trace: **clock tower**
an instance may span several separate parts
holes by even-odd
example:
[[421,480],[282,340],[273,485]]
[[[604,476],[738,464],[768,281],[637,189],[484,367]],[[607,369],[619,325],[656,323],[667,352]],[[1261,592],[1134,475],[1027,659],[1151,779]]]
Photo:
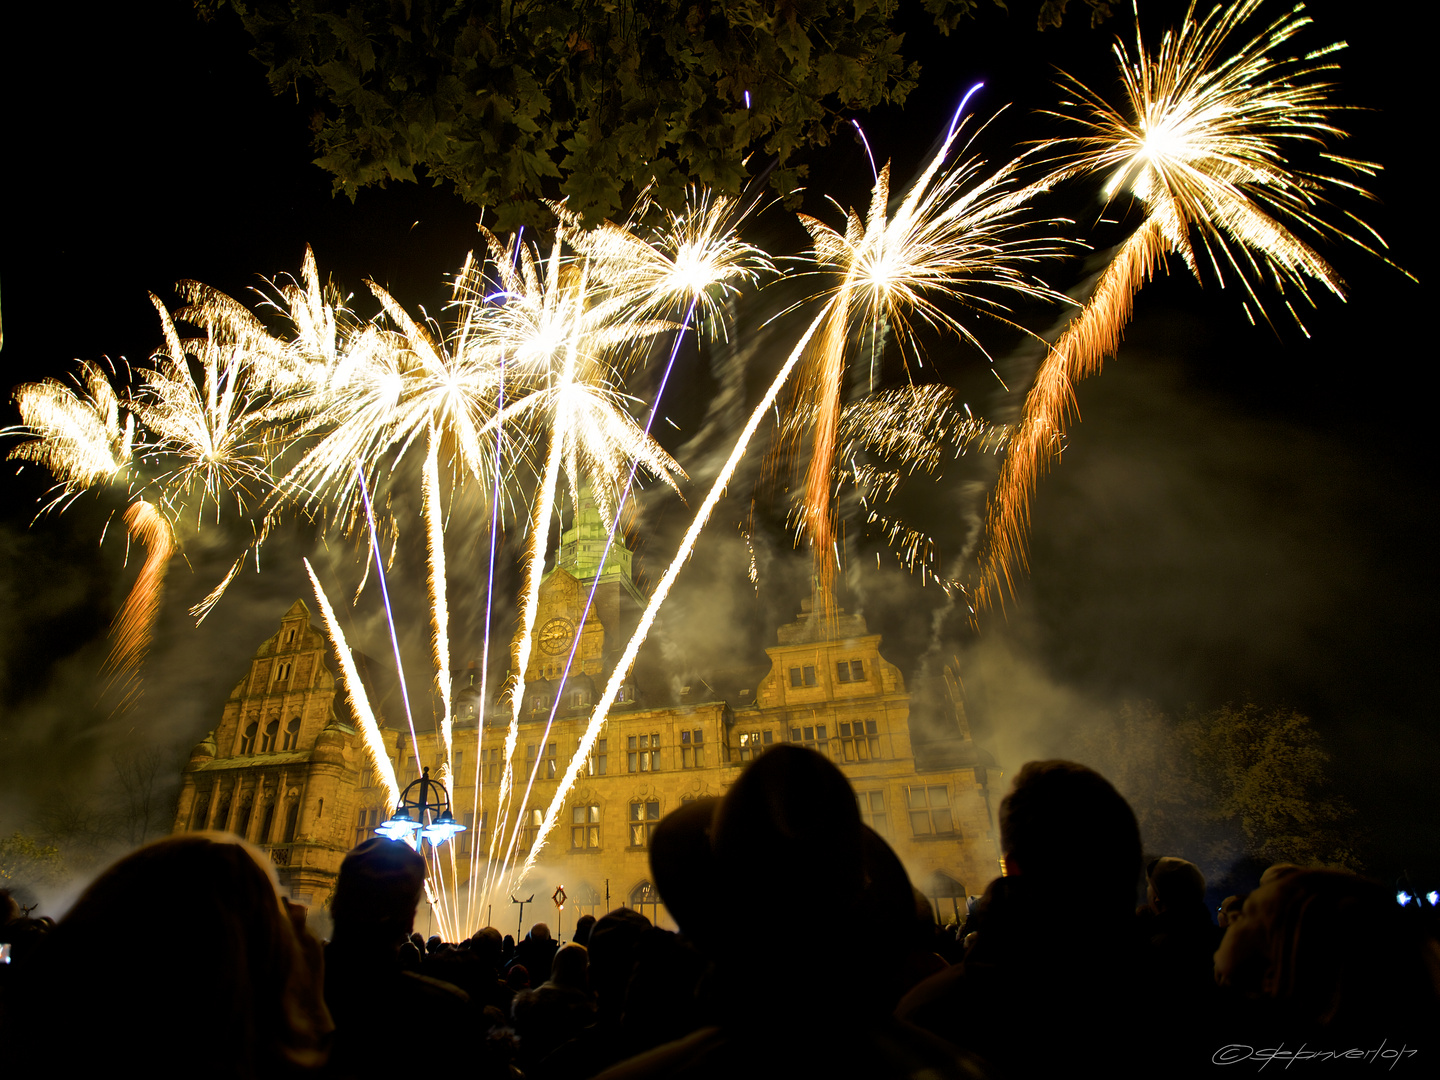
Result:
[[527,683],[542,679],[554,680],[562,674],[574,648],[571,677],[582,674],[597,680],[607,678],[637,621],[645,599],[632,577],[633,554],[619,535],[605,552],[608,525],[586,488],[582,492],[572,525],[563,532],[555,566],[543,577],[530,658],[525,675]]

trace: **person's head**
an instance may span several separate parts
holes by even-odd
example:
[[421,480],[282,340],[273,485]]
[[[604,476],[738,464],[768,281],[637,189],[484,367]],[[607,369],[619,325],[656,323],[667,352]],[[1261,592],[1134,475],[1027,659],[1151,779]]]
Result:
[[1226,929],[1238,918],[1245,900],[1246,895],[1232,895],[1225,898],[1219,907],[1217,923],[1220,929]]
[[529,970],[523,964],[512,964],[506,973],[506,983],[510,989],[516,991],[530,988],[530,982]]
[[528,936],[532,940],[538,942],[546,942],[550,940],[550,932],[547,924],[542,922],[538,922],[532,926]]
[[476,932],[470,939],[471,953],[483,962],[493,967],[499,967],[503,946],[502,937],[498,930],[492,927],[486,927]]
[[588,988],[587,970],[588,966],[588,956],[586,947],[576,944],[566,944],[558,950],[553,960],[549,982],[557,986],[585,992]]
[[1136,817],[1127,802],[1101,774],[1069,760],[1031,761],[1022,767],[1000,806],[999,827],[1007,874],[1034,879],[1041,887],[1065,892],[1076,901],[1111,911],[1117,906],[1130,911],[1141,860],[1141,845]]
[[574,943],[582,945],[588,944],[589,937],[596,922],[594,915],[587,914],[579,917],[576,922],[572,937]]
[[823,882],[827,901],[809,914],[813,931],[820,936],[841,933],[864,884],[861,822],[854,792],[844,774],[829,759],[809,749],[784,743],[765,752],[741,773],[716,809],[711,834],[715,858],[714,873],[722,901],[720,917],[728,931],[748,942],[769,931],[772,915],[767,904],[756,901],[762,897],[804,896]]
[[[51,1047],[60,1056],[106,1052],[115,1045],[138,1046],[137,1032],[155,1030],[167,1060],[192,1061],[202,1051],[217,1075],[246,1076],[271,1075],[286,1062],[317,1063],[319,1039],[332,1026],[319,992],[318,971],[312,970],[303,935],[303,908],[288,909],[279,894],[273,869],[262,854],[228,833],[193,832],[172,836],[140,848],[118,861],[91,883],[53,933],[46,975],[63,994],[63,1014],[84,1029],[87,1044]],[[50,998],[43,1007],[50,1010],[60,998]],[[158,1057],[150,1066],[163,1069]]]
[[[413,929],[414,914],[424,887],[425,867],[423,858],[404,843],[374,836],[352,849],[342,861],[331,905],[336,941],[351,938],[383,939],[398,945]],[[422,939],[414,942],[418,948],[424,948]]]
[[426,942],[426,953],[432,955],[440,951],[444,943],[442,938],[437,934],[429,937]]
[[1440,950],[1419,925],[1404,917],[1382,885],[1346,872],[1296,869],[1274,876],[1247,897],[1239,916],[1232,921],[1215,956],[1215,980],[1245,996],[1276,1001],[1291,1019],[1307,1025],[1368,1026],[1424,1015],[1434,1021],[1440,989]]
[[1162,857],[1151,862],[1147,867],[1147,900],[1157,913],[1171,912],[1193,909],[1204,904],[1205,881],[1201,872],[1195,864],[1176,857]]

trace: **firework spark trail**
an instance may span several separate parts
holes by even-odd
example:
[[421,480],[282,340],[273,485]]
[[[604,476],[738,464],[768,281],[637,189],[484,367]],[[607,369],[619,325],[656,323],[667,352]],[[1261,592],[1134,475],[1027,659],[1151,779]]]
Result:
[[[499,495],[503,433],[501,427],[496,425],[495,462],[492,491],[490,534],[481,669],[481,686],[477,711],[473,820],[483,824],[482,772],[483,768],[483,739],[488,701],[488,664],[499,518]],[[467,912],[466,928],[469,933],[478,909],[475,887],[478,879],[479,847],[473,836],[471,842],[470,870],[467,897],[470,906]],[[498,387],[497,412],[504,413],[504,355],[499,358],[500,377]],[[516,243],[517,252],[520,241],[517,236]]]
[[[548,542],[549,523],[553,513],[567,433],[564,426],[572,421],[562,409],[556,409],[552,423],[545,472],[536,498],[530,533],[530,544],[522,604],[522,620],[515,644],[515,665],[511,689],[511,715],[507,731],[491,857],[494,862],[494,842],[502,832],[502,823],[508,823],[513,795],[513,758],[524,701],[525,680],[532,644],[532,632],[538,611],[539,589]],[[583,267],[574,302],[575,321],[567,338],[560,382],[562,390],[573,380],[578,352],[579,313],[582,309],[586,285],[586,272]],[[510,836],[501,849],[502,866],[508,864],[519,838],[524,816],[516,819]],[[493,885],[486,888],[487,895],[493,891]]]
[[1148,222],[1135,231],[1103,273],[1089,303],[1070,323],[1040,365],[1025,402],[1023,416],[1010,440],[988,509],[985,530],[987,540],[981,573],[972,596],[976,610],[1002,601],[1007,592],[1013,595],[1016,575],[1025,571],[1030,502],[1040,478],[1058,456],[1068,420],[1078,414],[1073,390],[1075,382],[1098,371],[1102,358],[1114,352],[1133,309],[1133,298],[1165,255],[1164,241],[1156,224]]
[[[124,520],[128,534],[144,547],[145,557],[142,567],[111,627],[112,645],[102,670],[112,673],[111,686],[128,681],[145,656],[158,612],[163,584],[170,559],[177,550],[169,521],[151,504],[142,499],[132,503],[124,512]],[[135,688],[132,684],[124,697],[124,702],[133,701]]]
[[361,473],[359,483],[369,531],[371,551],[373,555],[396,663],[399,683],[416,763],[417,772],[421,769],[422,757],[413,720],[403,662],[400,651],[376,529],[376,525],[368,488]]
[[755,433],[800,359],[814,334],[827,317],[834,303],[833,299],[827,302],[796,345],[752,414],[704,501],[698,509],[671,563],[657,585],[624,651],[617,661],[610,678],[596,705],[576,752],[559,784],[524,863],[512,874],[510,885],[513,889],[528,874],[558,819],[565,800],[589,754],[612,705],[634,662],[658,611],[724,491]]
[[432,657],[436,671],[436,687],[442,704],[441,731],[446,774],[444,780],[448,785],[453,775],[451,679],[448,628],[448,608],[446,594],[446,572],[438,458],[440,441],[432,436],[424,464],[422,498],[422,515],[427,525],[427,581],[432,619]]
[[[598,568],[577,625],[583,627],[591,611],[608,557],[620,528],[620,521],[640,466],[640,460],[632,462],[628,481],[620,493],[612,523],[607,532],[606,541],[598,563]],[[643,430],[648,438],[687,329],[697,307],[698,300],[692,300],[673,345]],[[571,644],[559,683],[540,742],[545,743],[552,728],[561,703],[561,693],[570,675],[581,640],[581,634],[577,632]],[[538,754],[528,779],[525,794],[521,801],[522,807],[526,805],[538,773],[542,759]]]
[[335,655],[352,714],[355,718],[372,765],[385,790],[387,802],[394,807],[398,805],[401,793],[384,742],[347,642],[330,603],[309,560],[301,558],[310,578]]
[[[1026,402],[1016,441],[990,501],[975,598],[977,610],[1000,603],[1024,565],[1030,499],[1073,409],[1073,384],[1099,371],[1104,358],[1115,351],[1139,289],[1169,253],[1177,254],[1202,285],[1199,246],[1222,289],[1231,275],[1241,283],[1247,314],[1266,313],[1252,279],[1269,278],[1282,295],[1288,285],[1310,304],[1309,282],[1316,281],[1343,301],[1344,284],[1336,271],[1281,219],[1321,237],[1345,240],[1382,259],[1375,247],[1324,219],[1327,187],[1369,194],[1346,178],[1290,168],[1284,148],[1297,143],[1320,149],[1322,159],[1363,176],[1375,175],[1380,166],[1324,152],[1329,140],[1344,137],[1330,118],[1339,108],[1327,99],[1334,85],[1316,78],[1336,65],[1322,59],[1344,46],[1338,44],[1295,57],[1275,53],[1312,22],[1297,4],[1227,56],[1227,40],[1255,14],[1262,0],[1237,0],[1197,20],[1193,1],[1178,32],[1166,33],[1154,53],[1143,42],[1137,12],[1135,57],[1121,40],[1113,46],[1127,102],[1123,112],[1067,74],[1062,83],[1075,97],[1052,115],[1082,128],[1084,133],[1049,145],[1071,148],[1058,156],[1050,182],[1108,172],[1103,193],[1108,201],[1125,189],[1146,211],[1143,225],[1122,247],[1086,306],[1044,360]],[[1351,213],[1348,220],[1383,247],[1377,234]]]
[[949,330],[983,350],[971,329],[935,301],[945,299],[1009,323],[1007,306],[989,293],[1051,301],[1065,299],[1030,276],[1033,264],[1063,254],[1063,241],[1038,232],[1058,222],[1025,220],[1019,213],[1054,182],[1048,178],[1023,186],[1015,181],[1031,154],[1013,160],[986,176],[981,163],[973,160],[945,167],[963,125],[954,119],[946,137],[893,213],[889,213],[890,165],[879,170],[866,219],[849,210],[843,234],[807,214],[799,218],[812,237],[815,262],[841,272],[830,322],[796,392],[796,408],[813,416],[810,455],[804,486],[803,523],[811,548],[816,610],[828,621],[834,611],[832,554],[836,544],[835,514],[830,496],[837,450],[847,346],[852,312],[863,313],[874,341],[886,326],[895,329],[903,350],[918,351],[908,312],[932,328]]

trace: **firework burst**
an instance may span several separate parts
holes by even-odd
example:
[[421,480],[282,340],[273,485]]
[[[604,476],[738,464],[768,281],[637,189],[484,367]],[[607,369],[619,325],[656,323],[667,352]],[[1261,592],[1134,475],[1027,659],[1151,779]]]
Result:
[[[1050,181],[1104,174],[1106,201],[1128,194],[1144,209],[1145,217],[1102,274],[1088,303],[1046,355],[1028,396],[987,513],[987,535],[975,597],[978,607],[999,603],[1024,565],[1030,499],[1040,476],[1058,453],[1066,423],[1074,413],[1073,383],[1099,370],[1105,356],[1114,352],[1133,309],[1134,296],[1169,254],[1178,254],[1197,281],[1207,265],[1221,285],[1238,280],[1251,319],[1266,314],[1256,286],[1266,278],[1295,316],[1287,290],[1309,304],[1312,283],[1344,300],[1344,284],[1337,272],[1302,236],[1351,242],[1372,253],[1384,243],[1362,220],[1345,213],[1345,225],[1332,224],[1327,196],[1338,190],[1367,195],[1349,176],[1372,176],[1380,166],[1327,152],[1344,134],[1334,121],[1330,57],[1343,43],[1298,55],[1288,52],[1294,38],[1312,22],[1299,4],[1248,38],[1241,34],[1262,0],[1241,0],[1197,18],[1193,2],[1179,31],[1167,32],[1152,52],[1136,27],[1134,53],[1120,40],[1114,46],[1125,101],[1119,108],[1072,77],[1062,76],[1062,86],[1074,95],[1052,114],[1082,130],[1055,145],[1058,160]],[[1323,171],[1297,170],[1286,160],[1290,148],[1318,150]]]
[[972,328],[953,309],[984,313],[1008,322],[1008,302],[1021,298],[1052,300],[1061,298],[1032,275],[1037,264],[1065,253],[1063,241],[1044,232],[1053,223],[1027,220],[1023,210],[1048,183],[1021,184],[1018,176],[1027,159],[1018,158],[988,174],[982,162],[971,160],[946,167],[963,127],[956,124],[892,213],[889,164],[878,172],[866,220],[850,210],[843,234],[808,214],[800,217],[813,239],[816,263],[841,275],[828,321],[797,387],[795,409],[810,416],[810,457],[804,484],[804,531],[812,548],[817,609],[831,614],[835,522],[831,494],[841,422],[846,349],[850,339],[852,315],[860,318],[875,343],[887,328],[895,332],[904,351],[919,353],[912,319],[980,346]]

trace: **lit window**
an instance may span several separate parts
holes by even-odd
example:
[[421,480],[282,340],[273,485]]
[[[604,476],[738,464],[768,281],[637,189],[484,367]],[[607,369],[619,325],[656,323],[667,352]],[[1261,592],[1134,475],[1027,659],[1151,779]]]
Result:
[[253,754],[255,751],[255,745],[258,728],[258,724],[253,722],[245,728],[241,740],[239,753],[243,755]]
[[658,771],[660,767],[660,741],[658,733],[647,735],[630,735],[627,740],[627,771],[632,773],[637,772]]
[[884,795],[882,791],[857,792],[857,800],[862,821],[876,831],[885,836],[888,832],[888,823],[884,805]]
[[599,806],[574,806],[572,810],[572,850],[596,849],[600,847]]
[[773,732],[768,730],[763,732],[754,732],[742,733],[739,738],[740,748],[740,760],[743,762],[752,760],[760,754],[766,748],[773,744]]
[[844,761],[865,761],[882,757],[880,740],[876,721],[868,720],[863,722],[839,723],[839,729]]
[[298,748],[298,738],[301,722],[299,717],[294,717],[287,725],[284,736],[283,747],[284,751],[292,751]]
[[660,803],[654,800],[643,802],[630,803],[630,846],[637,848],[649,848],[652,831],[660,817]]
[[908,806],[912,833],[917,836],[954,834],[955,830],[948,795],[948,789],[944,786],[917,786],[908,787]]
[[703,729],[683,730],[680,734],[681,752],[681,762],[683,768],[696,768],[704,766]]

